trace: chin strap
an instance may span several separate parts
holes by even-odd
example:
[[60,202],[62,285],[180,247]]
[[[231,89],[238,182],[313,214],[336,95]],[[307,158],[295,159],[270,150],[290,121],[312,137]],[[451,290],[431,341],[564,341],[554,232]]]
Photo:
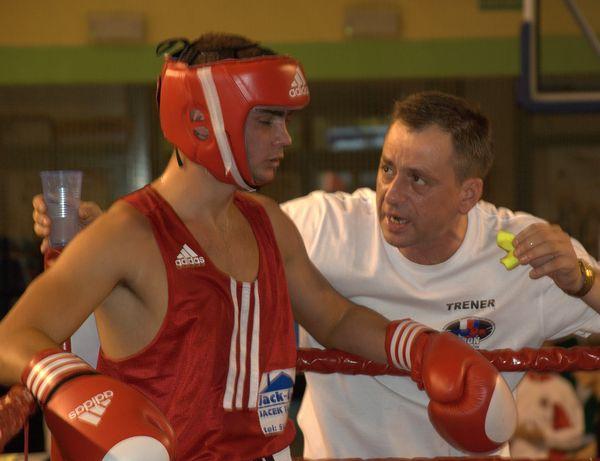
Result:
[[176,157],[178,165],[180,168],[183,167],[183,163],[182,159],[180,155],[179,149],[176,146],[175,151]]

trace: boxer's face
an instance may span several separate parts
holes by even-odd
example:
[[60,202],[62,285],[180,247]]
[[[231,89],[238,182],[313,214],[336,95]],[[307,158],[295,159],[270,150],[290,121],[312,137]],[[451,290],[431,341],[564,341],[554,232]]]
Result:
[[453,165],[454,148],[450,134],[443,131],[435,124],[418,131],[411,130],[397,120],[391,127],[385,139],[377,177],[377,201],[378,217],[384,237],[388,243],[399,248],[404,255],[415,262],[428,263],[442,262],[429,260],[440,254],[440,250],[456,241],[456,227],[460,220],[460,204],[462,188],[456,177]]
[[287,129],[287,123],[291,112],[282,108],[253,108],[248,115],[245,127],[245,136],[249,167],[255,184],[259,186],[267,184],[274,180],[278,168],[284,157],[284,148],[290,146],[292,141]]

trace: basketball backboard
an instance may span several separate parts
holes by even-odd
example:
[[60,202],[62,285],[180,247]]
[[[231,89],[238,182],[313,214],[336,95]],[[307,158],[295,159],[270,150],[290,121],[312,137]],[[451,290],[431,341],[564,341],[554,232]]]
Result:
[[523,0],[523,20],[521,30],[521,72],[519,84],[519,102],[528,109],[538,111],[576,112],[583,111],[600,111],[600,41],[596,31],[600,30],[600,3],[595,0],[578,3],[574,0]]

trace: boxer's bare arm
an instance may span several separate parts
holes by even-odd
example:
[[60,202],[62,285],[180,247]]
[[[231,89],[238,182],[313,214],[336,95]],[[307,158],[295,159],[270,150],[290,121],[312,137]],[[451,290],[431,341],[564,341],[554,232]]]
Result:
[[139,223],[134,211],[126,204],[117,204],[100,219],[74,239],[65,250],[55,265],[35,279],[9,313],[0,324],[0,383],[9,384],[19,381],[19,375],[32,355],[41,349],[58,345],[71,335],[106,297],[120,284],[132,285],[128,282],[135,280],[138,270],[131,262],[141,236],[145,231],[143,223]]
[[265,207],[271,219],[282,256],[284,260],[288,286],[295,318],[307,331],[325,347],[342,349],[382,363],[387,362],[384,345],[386,330],[389,321],[379,314],[365,307],[353,303],[340,295],[328,282],[310,261],[300,235],[292,221],[282,212],[277,204],[269,199],[254,195]]

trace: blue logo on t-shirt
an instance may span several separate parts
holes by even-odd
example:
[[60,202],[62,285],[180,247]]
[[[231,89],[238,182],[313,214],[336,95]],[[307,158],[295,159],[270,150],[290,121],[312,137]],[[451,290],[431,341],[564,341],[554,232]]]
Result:
[[452,333],[463,339],[467,343],[473,347],[478,348],[480,342],[486,339],[492,335],[495,329],[495,324],[490,320],[477,317],[469,317],[451,322],[444,327],[444,330]]

